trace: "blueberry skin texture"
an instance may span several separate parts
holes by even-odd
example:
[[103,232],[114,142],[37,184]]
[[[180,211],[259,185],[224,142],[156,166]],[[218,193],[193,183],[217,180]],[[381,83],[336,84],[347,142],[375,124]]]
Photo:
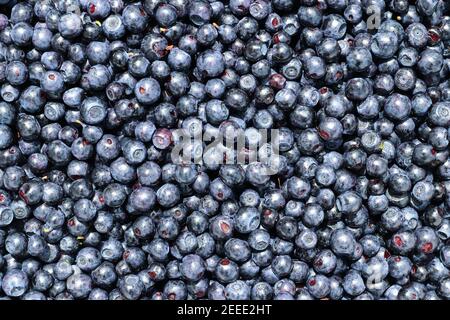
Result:
[[87,124],[91,125],[95,125],[101,123],[105,119],[106,115],[106,103],[102,100],[96,97],[89,97],[84,99],[80,107],[81,116],[83,121]]
[[161,94],[160,84],[155,79],[151,78],[147,78],[139,81],[135,84],[134,92],[138,101],[146,105],[154,104],[159,98]]
[[244,234],[249,233],[256,229],[260,223],[260,214],[257,209],[250,207],[242,207],[234,217],[234,225],[237,231]]
[[92,282],[91,277],[85,274],[81,273],[79,274],[75,274],[71,276],[67,279],[66,284],[68,292],[74,296],[76,298],[83,298],[87,297],[92,289]]
[[200,73],[206,77],[215,77],[219,75],[223,72],[225,67],[222,55],[216,51],[211,50],[203,53],[197,60],[197,67]]

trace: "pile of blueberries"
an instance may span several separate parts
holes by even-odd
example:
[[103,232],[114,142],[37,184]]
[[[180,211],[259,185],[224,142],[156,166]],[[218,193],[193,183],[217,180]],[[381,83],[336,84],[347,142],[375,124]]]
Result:
[[[71,0],[8,1],[11,10],[0,15],[0,293],[2,299],[261,299],[265,300],[344,299],[450,299],[450,1],[441,0]],[[203,163],[175,163],[170,155],[174,147],[173,130],[181,128],[205,133],[244,132],[248,144],[260,141],[259,129],[279,130],[278,155],[246,164],[220,162],[225,146],[203,156]],[[233,160],[240,151],[226,148],[226,160]],[[267,173],[270,161],[278,163],[276,172]]]

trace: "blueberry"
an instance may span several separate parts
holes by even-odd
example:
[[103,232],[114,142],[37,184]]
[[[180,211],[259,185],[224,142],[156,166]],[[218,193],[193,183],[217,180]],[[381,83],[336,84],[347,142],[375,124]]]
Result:
[[[121,0],[88,0],[54,4],[47,0],[15,3],[7,15],[0,14],[0,160],[0,244],[0,283],[7,298],[116,300],[121,299],[212,299],[299,300],[448,299],[448,256],[445,244],[450,235],[450,223],[445,211],[448,207],[450,91],[447,87],[449,24],[445,8],[435,0],[419,0],[411,7],[406,0],[372,1],[365,6],[344,1],[234,0],[228,2],[196,0],[151,0],[127,4]],[[365,8],[371,6],[384,13],[377,31],[364,18]],[[182,149],[183,161],[175,161],[177,147],[182,143],[179,128],[197,138]]]
[[160,87],[157,81],[152,78],[146,78],[137,82],[134,89],[134,92],[138,101],[144,104],[152,104],[156,102],[160,97],[161,91]]
[[27,291],[29,284],[29,280],[27,276],[23,271],[15,269],[11,269],[4,275],[2,281],[1,285],[4,292],[7,296],[14,297],[18,297],[23,295]]
[[196,255],[186,255],[182,260],[181,262],[180,269],[181,274],[188,280],[191,281],[198,281],[203,275],[205,271],[204,261],[198,256]]
[[126,33],[125,26],[123,22],[122,17],[119,15],[110,15],[104,20],[102,24],[102,28],[103,32],[109,40],[117,40],[123,37]]
[[155,192],[150,188],[146,187],[142,187],[135,190],[130,194],[129,201],[130,205],[135,209],[142,212],[148,212],[154,205],[156,201],[156,197]]
[[133,33],[138,33],[144,30],[148,23],[149,17],[145,11],[139,6],[134,4],[130,4],[125,7],[122,12],[122,16],[123,22],[127,30]]
[[212,13],[212,9],[209,3],[208,2],[200,1],[196,0],[191,2],[188,8],[188,15],[191,22],[198,26],[207,23],[211,18]]

